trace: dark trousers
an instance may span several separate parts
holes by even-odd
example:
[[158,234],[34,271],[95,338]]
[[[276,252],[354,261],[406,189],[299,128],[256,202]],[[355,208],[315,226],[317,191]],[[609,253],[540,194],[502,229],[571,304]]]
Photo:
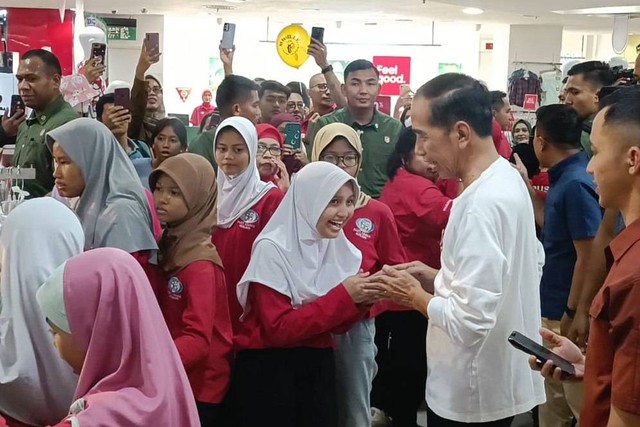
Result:
[[222,409],[220,404],[215,404],[199,402],[196,402],[199,418],[202,427],[216,427],[227,426],[228,424],[223,420]]
[[434,412],[427,408],[427,423],[428,427],[511,427],[514,417],[511,417],[504,419],[496,421],[481,423],[464,423],[448,420],[438,416]]
[[373,382],[371,397],[371,406],[383,410],[392,418],[394,427],[415,427],[417,423],[417,411],[424,400],[427,371],[426,350],[426,340],[427,320],[419,313],[414,310],[404,312],[390,312],[382,314],[376,320],[376,330],[375,343],[378,349],[376,360],[378,367],[378,372]]
[[335,376],[335,363],[332,349],[293,348],[284,349],[244,350],[237,353],[235,364],[235,371],[232,377],[231,392],[231,404],[234,420],[233,427],[262,427],[267,426],[290,427],[335,427],[337,423],[337,412]]

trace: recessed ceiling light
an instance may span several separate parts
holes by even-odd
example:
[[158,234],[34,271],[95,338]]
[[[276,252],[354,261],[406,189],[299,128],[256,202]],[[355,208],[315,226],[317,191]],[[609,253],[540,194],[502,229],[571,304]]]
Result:
[[465,8],[461,11],[465,14],[470,15],[479,15],[484,13],[484,10],[479,8],[470,7],[469,8]]

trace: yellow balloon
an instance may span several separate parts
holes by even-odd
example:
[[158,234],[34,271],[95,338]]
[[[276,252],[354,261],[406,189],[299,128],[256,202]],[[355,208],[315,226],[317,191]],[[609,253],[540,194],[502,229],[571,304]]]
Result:
[[311,40],[309,35],[305,29],[298,25],[290,25],[281,30],[276,40],[276,46],[278,54],[283,61],[283,62],[292,67],[298,68],[304,64],[308,58],[308,50]]

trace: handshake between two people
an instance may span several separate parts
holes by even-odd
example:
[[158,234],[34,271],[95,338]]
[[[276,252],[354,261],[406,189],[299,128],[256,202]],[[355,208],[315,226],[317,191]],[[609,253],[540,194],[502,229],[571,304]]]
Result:
[[362,272],[345,280],[343,285],[356,304],[364,306],[369,306],[381,301],[386,300],[402,306],[414,309],[426,315],[426,307],[433,291],[433,283],[438,270],[432,268],[419,261],[392,266],[385,266],[378,272],[372,275]]

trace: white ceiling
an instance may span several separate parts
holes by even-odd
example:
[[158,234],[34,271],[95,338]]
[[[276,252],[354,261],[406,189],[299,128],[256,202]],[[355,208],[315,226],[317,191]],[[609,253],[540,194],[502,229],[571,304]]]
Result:
[[[200,14],[209,13],[222,16],[251,15],[271,16],[281,21],[285,17],[294,21],[313,16],[315,20],[333,20],[371,22],[391,21],[401,19],[411,19],[417,21],[461,21],[479,23],[531,24],[561,24],[570,30],[611,31],[614,18],[579,15],[566,15],[553,13],[552,10],[563,10],[582,9],[609,6],[637,6],[639,0],[527,0],[523,1],[487,0],[394,0],[236,0],[232,2],[228,0],[85,0],[85,11],[101,13],[109,13],[113,10],[117,10],[119,14],[139,14],[144,7],[150,14]],[[58,8],[59,0],[2,0],[3,6],[54,8]],[[463,15],[460,10],[465,7],[475,7],[484,9],[486,13],[476,16]],[[206,10],[203,5],[219,5],[236,8],[231,11]],[[632,19],[631,30],[640,31],[640,19]],[[66,0],[67,8],[75,6],[75,0]]]

